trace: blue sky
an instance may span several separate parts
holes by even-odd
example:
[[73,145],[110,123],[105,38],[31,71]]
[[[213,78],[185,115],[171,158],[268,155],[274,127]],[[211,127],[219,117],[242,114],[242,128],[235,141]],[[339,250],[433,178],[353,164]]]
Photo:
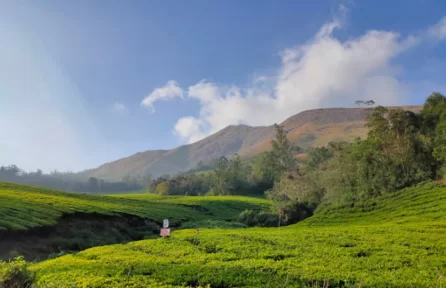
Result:
[[373,99],[381,105],[421,104],[433,90],[445,93],[446,50],[446,4],[444,0],[379,1],[206,1],[19,1],[0,1],[0,126],[3,131],[0,141],[0,165],[15,164],[27,170],[81,170],[149,149],[167,149],[196,141],[231,124],[268,125],[307,109],[336,106],[349,108],[356,99]]

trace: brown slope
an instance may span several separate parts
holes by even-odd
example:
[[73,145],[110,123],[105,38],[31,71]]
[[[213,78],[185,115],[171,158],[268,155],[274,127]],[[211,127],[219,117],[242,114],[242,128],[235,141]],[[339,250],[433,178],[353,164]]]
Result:
[[[89,175],[105,179],[121,179],[126,175],[142,175],[148,172],[154,176],[183,172],[194,167],[200,161],[206,163],[222,156],[229,156],[235,153],[246,156],[256,155],[270,148],[270,142],[274,137],[274,126],[254,127],[243,125],[232,125],[204,139],[192,144],[186,145],[170,150],[151,150],[135,154],[129,157],[105,164],[95,169],[89,170]],[[351,141],[358,137],[365,138],[368,130],[365,126],[365,119],[372,109],[360,108],[330,108],[304,111],[293,116],[281,123],[288,132],[288,138],[301,147],[310,147],[326,145],[329,141]],[[419,106],[406,106],[405,109],[417,112],[422,108]]]

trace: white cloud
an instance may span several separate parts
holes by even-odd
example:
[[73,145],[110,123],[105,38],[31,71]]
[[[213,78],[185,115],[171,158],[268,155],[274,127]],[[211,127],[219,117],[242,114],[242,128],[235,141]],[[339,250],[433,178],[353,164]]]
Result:
[[142,100],[141,105],[144,106],[151,108],[153,112],[155,111],[153,105],[156,101],[171,99],[177,97],[183,97],[183,91],[176,81],[171,80],[169,81],[168,81],[164,87],[158,88],[154,90],[146,97]]
[[175,129],[180,137],[188,141],[193,142],[197,141],[201,139],[207,135],[202,134],[201,131],[201,127],[200,129],[201,124],[200,120],[196,119],[193,117],[185,117],[180,119],[179,119],[175,126]]
[[122,103],[117,101],[115,102],[114,102],[111,108],[111,111],[121,114],[125,114],[129,112],[128,108]]
[[442,40],[446,39],[446,16],[445,16],[436,24],[432,26],[428,29],[428,33],[430,36],[440,40]]
[[272,77],[276,80],[268,87],[258,85],[257,79],[264,79],[258,75],[248,87],[225,86],[203,80],[188,88],[188,98],[199,99],[201,106],[199,117],[182,117],[175,126],[175,132],[188,142],[194,142],[231,124],[268,125],[281,122],[290,116],[307,109],[336,106],[351,106],[355,100],[372,100],[381,105],[393,105],[401,102],[405,87],[398,79],[397,74],[398,68],[392,64],[392,59],[417,43],[417,38],[413,37],[401,38],[397,33],[384,31],[369,31],[357,38],[341,41],[333,36],[334,30],[341,27],[342,22],[339,17],[333,21],[322,26],[312,39],[305,44],[287,49],[280,53],[281,65],[277,73]]

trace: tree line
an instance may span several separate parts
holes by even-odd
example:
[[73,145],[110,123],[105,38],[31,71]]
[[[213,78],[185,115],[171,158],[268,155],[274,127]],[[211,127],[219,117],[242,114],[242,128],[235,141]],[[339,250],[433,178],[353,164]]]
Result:
[[367,139],[362,140],[358,139],[352,143],[330,143],[325,147],[316,148],[309,152],[305,161],[301,166],[301,176],[296,178],[282,177],[267,194],[280,206],[289,203],[305,203],[316,208],[319,204],[334,203],[343,204],[356,202],[399,190],[427,180],[446,179],[446,98],[438,93],[434,93],[426,101],[420,113],[399,109],[389,109],[381,106],[375,107],[367,118],[367,126],[370,130]]
[[121,181],[111,182],[113,181],[107,181],[93,177],[82,177],[75,173],[54,171],[48,174],[44,174],[40,169],[34,172],[27,172],[14,165],[8,166],[0,166],[0,181],[6,181],[23,184],[39,186],[60,190],[74,192],[103,193],[124,192],[141,190],[151,182],[151,179],[147,180],[143,178],[127,177]]
[[279,180],[281,175],[286,171],[298,173],[297,160],[294,155],[302,151],[302,149],[293,145],[286,137],[286,132],[282,126],[275,125],[276,133],[276,139],[272,141],[272,150],[264,153],[249,161],[243,160],[236,154],[231,157],[221,157],[207,165],[199,163],[198,167],[213,167],[213,169],[205,169],[195,168],[190,171],[198,171],[194,173],[189,172],[171,177],[169,176],[164,176],[154,179],[148,188],[149,192],[165,195],[236,195],[262,194],[273,187],[274,182]]

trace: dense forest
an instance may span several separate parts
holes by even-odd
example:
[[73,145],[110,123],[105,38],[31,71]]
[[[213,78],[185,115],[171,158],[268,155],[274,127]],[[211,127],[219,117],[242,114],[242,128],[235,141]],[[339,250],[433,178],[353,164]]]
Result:
[[[358,139],[352,143],[342,142],[333,142],[324,147],[319,147],[306,151],[306,157],[302,158],[295,157],[298,149],[287,138],[283,127],[276,125],[276,139],[272,141],[272,149],[260,155],[250,162],[242,161],[237,154],[230,159],[223,157],[217,161],[215,169],[211,171],[173,177],[161,177],[153,180],[149,188],[150,192],[165,195],[204,195],[265,194],[275,202],[274,213],[282,209],[285,214],[285,222],[293,223],[311,215],[318,206],[330,203],[351,203],[393,192],[423,181],[446,179],[446,97],[438,93],[433,93],[426,101],[421,112],[416,113],[398,108],[389,109],[381,106],[370,108],[371,112],[367,118],[367,126],[370,130],[367,139]],[[245,211],[241,218],[248,224],[268,225],[274,223],[276,218],[266,214],[258,215],[251,211]]]

